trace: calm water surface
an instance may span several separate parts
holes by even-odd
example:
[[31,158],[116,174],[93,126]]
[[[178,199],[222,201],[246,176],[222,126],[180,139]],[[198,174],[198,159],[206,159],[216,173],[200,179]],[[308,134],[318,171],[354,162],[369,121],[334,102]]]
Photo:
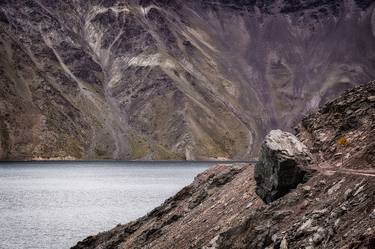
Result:
[[68,248],[88,236],[111,228],[120,223],[124,224],[146,214],[184,186],[190,183],[197,174],[205,170],[210,165],[206,163],[149,163],[98,162],[94,163],[22,163],[0,164],[0,249],[61,249]]

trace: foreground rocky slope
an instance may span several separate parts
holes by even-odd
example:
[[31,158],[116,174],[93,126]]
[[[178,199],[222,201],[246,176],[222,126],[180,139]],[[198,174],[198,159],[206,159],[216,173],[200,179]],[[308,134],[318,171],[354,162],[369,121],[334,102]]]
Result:
[[[311,151],[312,162],[309,166],[314,172],[306,183],[299,185],[289,193],[266,205],[255,193],[256,187],[252,165],[236,165],[232,166],[218,165],[197,176],[193,183],[144,217],[125,225],[119,225],[110,231],[91,236],[76,245],[73,249],[146,248],[281,248],[331,248],[335,249],[368,248],[375,249],[375,166],[374,162],[375,110],[375,81],[364,86],[355,88],[322,108],[318,112],[305,117],[298,127],[297,135]],[[273,147],[278,154],[287,149]],[[276,131],[279,141],[285,139]],[[338,142],[344,138],[346,143]],[[344,124],[356,124],[348,127]]]
[[215,158],[248,159],[256,156],[263,137],[270,129],[290,127],[301,114],[320,105],[346,89],[375,78],[375,32],[374,5],[371,0],[327,1],[303,0],[262,0],[246,1],[200,0],[196,1],[170,0],[151,1],[147,0],[108,0],[102,1],[68,0],[54,1],[48,0],[6,1],[2,0],[0,7],[0,159],[72,158],[85,159],[211,159]]

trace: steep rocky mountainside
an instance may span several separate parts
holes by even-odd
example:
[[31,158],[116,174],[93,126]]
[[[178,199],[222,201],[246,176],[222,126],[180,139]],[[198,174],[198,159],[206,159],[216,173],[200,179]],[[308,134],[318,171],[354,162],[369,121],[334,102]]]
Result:
[[[306,116],[298,127],[297,136],[307,145],[301,147],[298,142],[291,142],[297,146],[294,153],[292,147],[278,148],[264,144],[273,149],[273,153],[282,153],[284,158],[310,150],[309,157],[313,158],[308,167],[316,172],[304,183],[292,187],[291,191],[266,204],[255,194],[257,185],[254,176],[254,168],[250,165],[218,165],[197,176],[192,184],[188,186],[144,217],[125,225],[119,225],[112,230],[91,236],[77,244],[73,249],[85,249],[176,248],[226,249],[231,248],[272,249],[312,249],[316,248],[345,249],[375,249],[375,166],[374,162],[375,110],[375,81],[347,92],[341,97],[326,105],[316,113]],[[283,139],[279,132],[268,135],[269,142],[277,135]],[[353,122],[357,125],[342,129],[343,125]],[[286,180],[281,174],[275,177],[280,181]],[[339,142],[344,136],[347,142]],[[290,170],[289,165],[284,170]]]
[[375,78],[375,14],[373,0],[331,0],[327,1],[305,0],[261,0],[241,1],[219,0],[138,0],[59,0],[0,0],[0,159],[70,158],[83,159],[211,159],[215,158],[250,159],[256,155],[264,135],[273,128],[289,129],[300,116],[349,88]]

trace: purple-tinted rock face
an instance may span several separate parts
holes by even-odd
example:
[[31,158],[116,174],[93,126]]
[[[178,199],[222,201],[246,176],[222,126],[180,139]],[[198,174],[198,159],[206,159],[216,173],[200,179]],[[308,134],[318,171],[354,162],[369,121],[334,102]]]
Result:
[[373,1],[256,0],[250,1],[204,0],[122,1],[114,0],[98,1],[68,0],[60,1],[40,0],[36,1],[0,1],[0,159],[54,158],[179,159],[211,159],[215,158],[250,159],[256,155],[264,135],[271,129],[279,128],[287,130],[305,113],[315,108],[353,85],[364,83],[375,77],[375,14]]

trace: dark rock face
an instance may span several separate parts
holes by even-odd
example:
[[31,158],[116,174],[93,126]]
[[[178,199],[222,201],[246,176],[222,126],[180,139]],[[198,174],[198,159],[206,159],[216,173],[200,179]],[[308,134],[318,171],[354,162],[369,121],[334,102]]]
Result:
[[319,106],[350,87],[367,82],[375,77],[375,25],[373,1],[259,0],[250,1],[204,0],[121,1],[117,0],[95,1],[74,0],[54,1],[49,0],[29,1],[0,1],[0,127],[0,159],[59,158],[112,159],[212,159],[216,158],[251,159],[257,155],[264,136],[273,128],[289,129],[302,114]]
[[287,193],[292,189],[296,188],[298,184],[305,182],[307,178],[312,172],[308,167],[312,160],[309,152],[306,146],[301,143],[294,135],[280,130],[273,130],[267,135],[261,148],[259,160],[256,165],[255,170],[255,178],[257,185],[256,192],[267,204],[279,198]]

